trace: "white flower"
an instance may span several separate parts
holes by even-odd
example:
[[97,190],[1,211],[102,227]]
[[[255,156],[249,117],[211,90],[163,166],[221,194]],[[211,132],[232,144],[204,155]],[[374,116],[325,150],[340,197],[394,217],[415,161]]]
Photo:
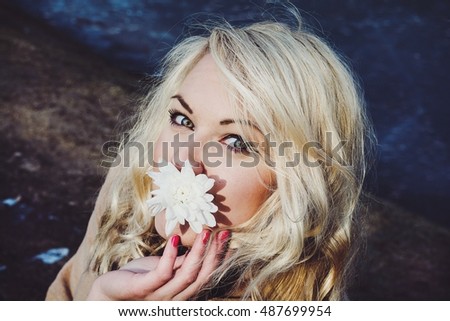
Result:
[[177,223],[184,224],[186,220],[194,232],[201,233],[203,224],[213,228],[216,224],[215,217],[211,214],[216,212],[218,208],[212,201],[214,196],[206,192],[211,189],[214,184],[214,179],[209,178],[204,174],[195,175],[190,162],[186,161],[184,167],[179,172],[174,165],[169,162],[168,165],[160,168],[160,172],[150,172],[146,173],[153,179],[153,183],[157,185],[159,189],[152,191],[153,197],[147,200],[147,204],[153,216],[159,213],[165,209],[166,221],[165,231],[166,235],[170,235]]

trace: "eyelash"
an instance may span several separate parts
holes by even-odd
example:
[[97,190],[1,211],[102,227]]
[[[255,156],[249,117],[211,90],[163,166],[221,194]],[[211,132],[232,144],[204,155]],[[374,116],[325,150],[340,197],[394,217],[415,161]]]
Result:
[[[192,130],[194,129],[193,122],[185,115],[184,114],[172,109],[169,110],[169,114],[170,116],[169,121],[171,125],[181,127],[185,127]],[[176,119],[178,116],[182,116],[184,117],[192,123],[192,127],[188,127],[177,122],[176,123]]]
[[[195,127],[193,123],[187,116],[180,112],[170,108],[169,113],[170,117],[169,120],[170,124],[174,126],[181,127],[185,127],[193,131]],[[230,145],[226,144],[225,143],[226,148],[234,153],[237,153],[248,154],[252,151],[256,151],[255,150],[252,144],[244,141],[244,140],[241,136],[233,134],[226,136],[223,140],[229,139],[230,138],[234,138],[242,142],[242,144],[246,147],[240,148],[234,147]],[[181,124],[176,121],[176,119],[179,115],[184,117],[192,123],[192,127],[189,127]]]
[[232,134],[233,135],[229,135],[224,139],[235,138],[239,141],[241,141],[244,147],[242,148],[234,147],[230,145],[226,144],[227,149],[235,153],[249,154],[255,150],[252,143],[244,141],[244,140],[241,136]]

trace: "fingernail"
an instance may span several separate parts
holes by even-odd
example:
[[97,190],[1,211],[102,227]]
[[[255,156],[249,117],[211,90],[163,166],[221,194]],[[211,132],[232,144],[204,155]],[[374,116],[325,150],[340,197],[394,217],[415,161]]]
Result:
[[205,246],[208,243],[211,233],[209,230],[205,230],[203,233],[202,240],[202,242]]
[[226,241],[229,237],[230,235],[230,231],[226,230],[224,231],[219,232],[218,237],[221,242],[222,242]]
[[171,243],[173,247],[176,247],[174,248],[178,247],[180,240],[180,236],[178,235],[173,235],[171,239]]

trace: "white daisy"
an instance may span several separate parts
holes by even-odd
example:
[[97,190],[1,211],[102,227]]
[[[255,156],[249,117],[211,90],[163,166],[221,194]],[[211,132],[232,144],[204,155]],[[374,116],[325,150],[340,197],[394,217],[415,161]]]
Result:
[[160,168],[160,172],[147,172],[159,189],[154,190],[150,193],[153,197],[147,200],[147,204],[150,210],[152,217],[165,209],[166,221],[165,231],[166,235],[170,235],[178,222],[182,226],[187,221],[194,232],[201,233],[203,224],[213,228],[216,224],[215,217],[211,214],[217,212],[218,208],[213,202],[214,196],[206,192],[212,188],[214,184],[214,179],[209,178],[204,174],[195,175],[190,162],[186,161],[184,166],[179,172],[174,165],[169,162],[168,165]]

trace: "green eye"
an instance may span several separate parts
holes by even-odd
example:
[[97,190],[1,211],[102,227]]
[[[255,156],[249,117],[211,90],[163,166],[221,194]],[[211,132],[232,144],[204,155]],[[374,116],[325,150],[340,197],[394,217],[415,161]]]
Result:
[[170,117],[170,123],[173,125],[177,126],[181,126],[191,129],[195,128],[194,127],[194,125],[192,121],[186,116],[176,111],[171,110],[169,111]]
[[191,120],[186,117],[182,115],[179,115],[175,117],[175,121],[176,123],[186,127],[191,128],[193,127],[193,124]]
[[249,146],[250,144],[244,141],[241,136],[235,135],[231,135],[227,137],[223,140],[223,141],[229,150],[230,150],[237,153],[249,153],[250,151]]

